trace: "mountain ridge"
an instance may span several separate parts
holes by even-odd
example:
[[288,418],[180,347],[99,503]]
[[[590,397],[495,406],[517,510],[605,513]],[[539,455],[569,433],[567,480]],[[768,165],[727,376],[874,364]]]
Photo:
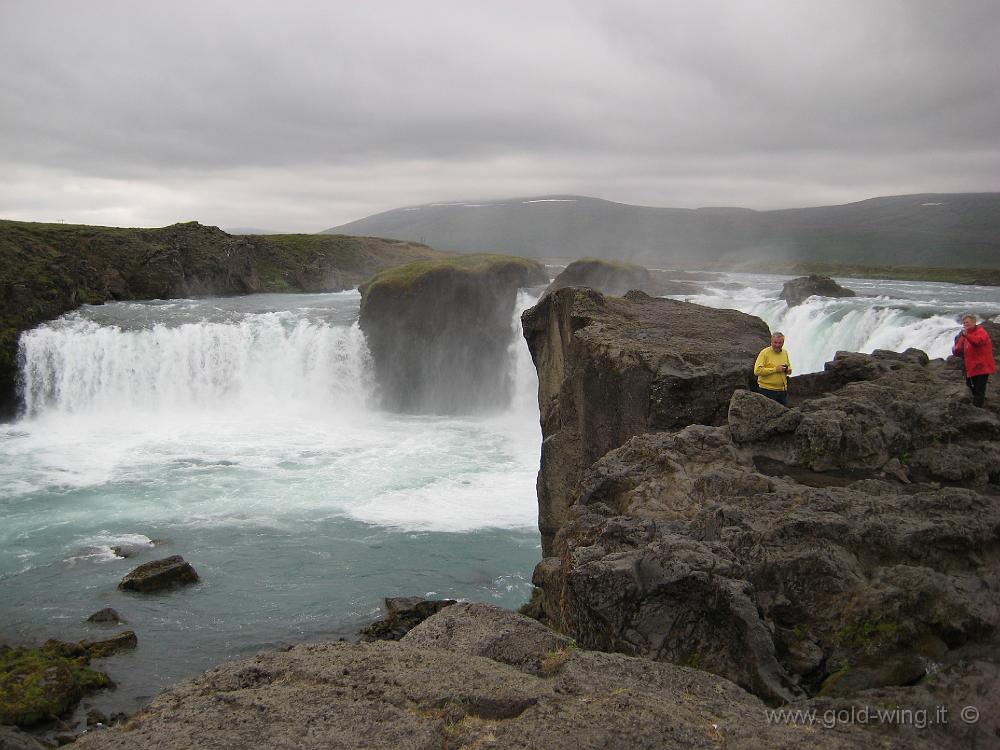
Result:
[[320,234],[348,233],[422,242],[443,250],[510,253],[530,257],[582,257],[620,258],[647,264],[697,265],[707,263],[741,264],[764,261],[878,263],[890,260],[895,265],[961,267],[1000,267],[1000,192],[992,193],[925,193],[870,198],[846,204],[761,211],[739,207],[717,206],[678,208],[632,205],[593,197],[568,194],[517,197],[491,201],[447,201],[397,208],[328,229]]

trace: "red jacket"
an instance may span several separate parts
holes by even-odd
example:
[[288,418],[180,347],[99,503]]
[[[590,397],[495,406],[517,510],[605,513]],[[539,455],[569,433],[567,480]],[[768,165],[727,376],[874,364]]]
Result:
[[953,354],[963,357],[966,376],[971,377],[978,375],[996,373],[996,367],[993,355],[991,338],[981,326],[977,325],[970,330],[959,335],[953,346]]

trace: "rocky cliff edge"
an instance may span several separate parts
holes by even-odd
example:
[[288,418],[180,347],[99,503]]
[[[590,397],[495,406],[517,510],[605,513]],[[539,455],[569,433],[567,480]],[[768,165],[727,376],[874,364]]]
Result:
[[823,373],[791,379],[791,410],[740,387],[768,336],[763,323],[734,312],[712,311],[632,294],[616,300],[583,289],[556,292],[525,314],[525,333],[539,369],[539,399],[544,439],[538,484],[543,538],[554,533],[534,577],[545,619],[583,646],[695,667],[727,677],[772,704],[808,700],[839,706],[875,701],[913,707],[977,707],[982,717],[974,727],[957,721],[935,741],[960,748],[973,732],[980,742],[997,742],[996,695],[1000,609],[1000,425],[995,408],[973,408],[957,363],[929,360],[921,351],[838,354]]

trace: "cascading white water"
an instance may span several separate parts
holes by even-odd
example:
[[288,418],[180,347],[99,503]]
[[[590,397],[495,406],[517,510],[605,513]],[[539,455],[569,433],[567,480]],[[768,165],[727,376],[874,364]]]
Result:
[[220,409],[250,405],[258,409],[270,403],[309,404],[313,409],[362,405],[369,399],[371,387],[364,338],[358,326],[337,326],[276,312],[249,316],[234,322],[184,323],[173,328],[159,323],[150,328],[129,330],[97,323],[79,314],[68,316],[55,325],[42,326],[24,334],[21,341],[23,396],[28,417],[48,412]]
[[711,307],[735,309],[760,317],[773,330],[782,330],[797,374],[820,371],[838,351],[872,352],[877,349],[901,351],[911,347],[923,350],[932,358],[949,356],[961,313],[971,310],[988,319],[1000,314],[1000,292],[987,288],[959,287],[951,284],[841,279],[841,284],[858,292],[858,297],[834,298],[811,297],[801,304],[791,307],[777,297],[787,276],[728,274],[716,284],[705,282],[706,293],[682,298]]
[[[0,633],[32,640],[57,637],[78,641],[86,615],[103,606],[115,606],[142,635],[126,669],[107,663],[120,689],[91,699],[103,711],[134,710],[159,689],[225,658],[283,641],[352,634],[358,620],[370,619],[384,596],[424,595],[468,599],[516,607],[526,600],[539,548],[535,488],[540,438],[536,403],[537,381],[520,329],[519,314],[534,298],[519,295],[508,362],[515,387],[512,407],[498,414],[451,417],[391,414],[376,408],[368,350],[357,324],[359,294],[257,295],[239,298],[119,303],[83,309],[24,334],[21,351],[27,416],[0,429]],[[173,554],[183,554],[203,576],[201,587],[158,597],[128,597],[115,590],[119,579],[138,563]],[[133,547],[136,557],[119,559],[111,547]]]

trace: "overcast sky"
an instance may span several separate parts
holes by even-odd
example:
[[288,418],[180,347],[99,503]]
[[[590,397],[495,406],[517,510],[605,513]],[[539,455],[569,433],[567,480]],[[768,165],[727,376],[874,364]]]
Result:
[[313,232],[388,209],[429,202],[572,193],[652,206],[742,206],[760,209],[843,203],[883,194],[1000,191],[1000,3],[993,0],[842,0],[626,2],[411,1],[97,0],[0,0],[0,218],[156,227],[178,221]]

